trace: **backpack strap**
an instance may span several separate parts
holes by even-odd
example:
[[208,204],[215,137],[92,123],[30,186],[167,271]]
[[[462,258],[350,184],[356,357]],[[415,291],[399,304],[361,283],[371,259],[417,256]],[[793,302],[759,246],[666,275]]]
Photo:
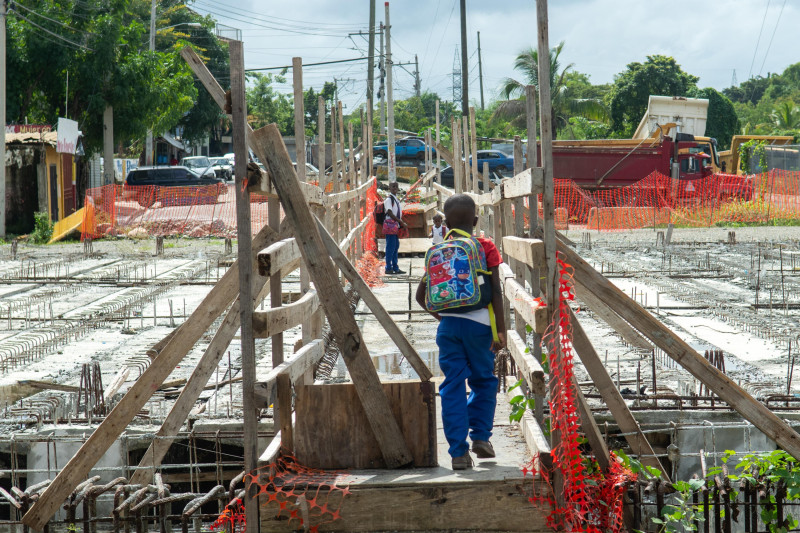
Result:
[[469,238],[473,236],[465,231],[458,228],[453,228],[448,230],[447,234],[445,235],[445,239],[448,239],[454,233],[461,236]]

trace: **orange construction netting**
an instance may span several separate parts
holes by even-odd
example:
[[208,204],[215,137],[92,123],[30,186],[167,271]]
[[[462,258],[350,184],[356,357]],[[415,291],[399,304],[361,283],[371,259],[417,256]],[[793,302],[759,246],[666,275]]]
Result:
[[701,180],[675,180],[656,172],[630,186],[608,190],[592,191],[580,187],[571,180],[555,180],[555,209],[565,211],[570,224],[585,225],[586,229],[607,230],[619,230],[664,225],[670,223],[683,226],[703,227],[733,223],[756,224],[787,220],[800,219],[800,172],[794,171],[772,170],[767,173],[743,176],[727,174],[716,174]]
[[[223,237],[235,239],[237,229],[234,184],[226,185],[179,187],[109,185],[87,190],[84,205],[84,218],[82,226],[82,238],[96,239],[105,237],[126,236],[140,238],[151,236]],[[268,223],[268,205],[265,196],[251,195],[251,227],[254,234]],[[366,250],[377,251],[374,220],[370,220],[363,234],[363,243]],[[377,185],[373,184],[366,192],[366,211],[361,210],[362,219],[367,213],[371,213],[374,202],[378,200]]]
[[572,280],[572,267],[564,262],[559,254],[558,258],[559,282],[558,320],[551,323],[543,337],[548,350],[551,382],[550,413],[550,430],[559,435],[559,442],[551,452],[553,470],[539,468],[539,458],[535,458],[522,469],[526,477],[539,473],[546,484],[550,485],[554,470],[560,474],[563,507],[552,496],[553,486],[549,492],[537,493],[535,482],[533,495],[530,499],[533,504],[543,504],[549,507],[548,525],[559,531],[598,533],[604,532],[619,533],[625,531],[623,520],[623,497],[629,483],[636,481],[636,474],[620,464],[612,453],[608,470],[604,472],[599,469],[594,461],[582,455],[580,431],[581,423],[577,407],[577,395],[573,370],[572,332],[569,303],[575,296]]

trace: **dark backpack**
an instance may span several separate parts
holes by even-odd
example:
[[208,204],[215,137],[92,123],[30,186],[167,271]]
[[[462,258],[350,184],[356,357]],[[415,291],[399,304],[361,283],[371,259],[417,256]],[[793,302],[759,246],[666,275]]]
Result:
[[385,206],[384,201],[376,201],[373,213],[375,221],[377,225],[383,225],[386,218]]
[[381,201],[376,201],[375,204],[373,214],[376,225],[383,225],[386,217],[386,211],[385,213],[384,203]]

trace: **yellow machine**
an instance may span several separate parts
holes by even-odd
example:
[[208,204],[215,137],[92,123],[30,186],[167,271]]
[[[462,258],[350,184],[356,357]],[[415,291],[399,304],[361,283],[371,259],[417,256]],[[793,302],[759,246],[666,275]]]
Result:
[[770,145],[778,146],[793,144],[794,140],[792,136],[754,135],[736,135],[732,137],[731,145],[731,149],[719,153],[721,171],[724,172],[741,175],[745,173],[739,167],[739,147],[743,144],[752,140],[763,141]]

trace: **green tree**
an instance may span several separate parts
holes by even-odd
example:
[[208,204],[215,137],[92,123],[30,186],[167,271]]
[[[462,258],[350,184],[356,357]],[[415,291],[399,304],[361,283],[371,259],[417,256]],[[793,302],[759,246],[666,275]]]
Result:
[[[172,25],[182,22],[203,22],[201,29],[174,28],[157,35],[156,52],[148,52],[149,12],[150,3],[143,0],[107,3],[101,0],[86,0],[66,4],[52,0],[33,0],[15,8],[8,20],[8,118],[11,123],[25,121],[55,123],[60,115],[77,120],[84,136],[84,148],[90,153],[101,150],[103,131],[102,116],[107,104],[114,108],[115,143],[127,146],[142,142],[148,127],[158,132],[168,131],[187,118],[195,108],[199,93],[190,70],[177,53],[179,47],[188,44],[198,31],[208,31],[214,24],[173,1],[160,4],[164,18],[158,24]],[[56,37],[36,26],[42,26],[61,37]],[[65,82],[69,74],[69,91]]]
[[253,129],[258,129],[270,123],[276,123],[279,129],[283,135],[294,136],[294,105],[288,96],[277,92],[271,83],[285,83],[285,78],[278,75],[255,73],[248,73],[247,77],[253,81],[252,85],[246,89],[246,96],[248,111],[248,119]]
[[800,129],[800,108],[797,107],[793,101],[787,100],[776,105],[773,112],[771,114],[771,118],[778,129],[783,130],[795,130]]
[[[573,63],[562,68],[560,58],[564,45],[563,41],[551,49],[549,54],[550,68],[550,80],[553,138],[557,136],[559,130],[567,125],[571,116],[581,116],[591,120],[605,120],[609,114],[599,98],[580,98],[576,89],[576,85],[567,83]],[[523,81],[507,77],[502,83],[501,93],[507,100],[499,104],[495,110],[494,116],[501,120],[508,120],[514,128],[525,128],[526,118],[525,85],[533,85],[539,92],[538,59],[538,51],[530,48],[520,53],[515,59],[514,68],[523,75]]]
[[647,108],[650,95],[685,96],[690,90],[695,88],[699,78],[683,71],[674,58],[661,55],[648,56],[644,63],[635,62],[627,65],[626,70],[615,76],[615,80],[608,97],[613,130],[627,137],[632,135]]
[[[328,102],[332,102],[335,94],[335,84],[332,82],[325,82],[322,89],[319,93],[315,92],[313,86],[304,92],[305,129],[307,136],[312,137],[317,135],[319,107],[318,104],[318,98],[321,95],[326,103],[326,114],[329,109]],[[326,134],[329,139],[329,128],[326,128]]]
[[740,128],[739,120],[733,103],[723,94],[712,88],[691,90],[687,95],[691,97],[709,99],[709,105],[707,114],[706,135],[717,139],[719,150],[725,150],[729,148],[732,136],[738,133]]

